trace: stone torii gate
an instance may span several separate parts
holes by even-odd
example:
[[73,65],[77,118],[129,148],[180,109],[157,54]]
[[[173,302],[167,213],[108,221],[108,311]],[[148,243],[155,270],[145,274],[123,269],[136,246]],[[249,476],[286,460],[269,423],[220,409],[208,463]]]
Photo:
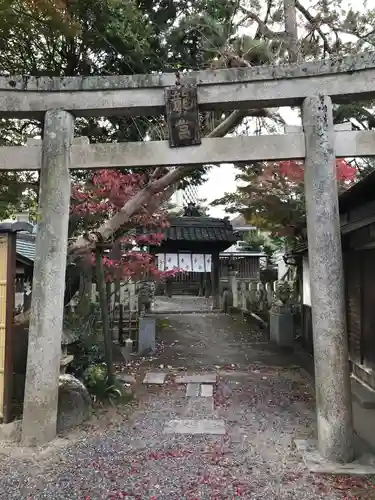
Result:
[[337,187],[334,168],[335,157],[375,156],[375,132],[333,131],[332,102],[336,103],[375,97],[375,54],[362,54],[336,62],[324,61],[292,66],[279,66],[186,73],[185,82],[197,84],[199,110],[225,110],[288,106],[302,106],[304,132],[282,135],[205,139],[200,146],[169,149],[167,141],[111,144],[73,144],[74,116],[157,115],[165,111],[164,88],[174,84],[175,74],[101,77],[82,77],[64,78],[0,77],[0,117],[44,119],[43,145],[0,147],[0,170],[39,170],[41,174],[39,221],[36,248],[22,436],[25,445],[43,444],[55,438],[60,354],[67,247],[67,237],[70,195],[70,169],[89,169],[122,167],[195,165],[268,160],[305,159],[307,213],[313,320],[319,452],[327,459],[346,462],[353,459],[353,433],[344,303],[342,258],[338,210]]

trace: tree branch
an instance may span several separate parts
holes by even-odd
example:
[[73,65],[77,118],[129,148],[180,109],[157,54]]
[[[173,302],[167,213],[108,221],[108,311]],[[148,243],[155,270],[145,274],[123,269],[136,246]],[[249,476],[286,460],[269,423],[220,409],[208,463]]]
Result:
[[295,3],[296,7],[299,11],[306,19],[311,25],[313,29],[317,31],[323,41],[323,47],[325,52],[332,55],[332,51],[329,45],[328,39],[321,29],[317,22],[316,18],[313,17],[310,13],[299,1],[300,0],[295,0]]
[[271,39],[287,40],[287,34],[283,31],[279,32],[275,32],[268,28],[268,27],[260,18],[255,12],[249,11],[244,7],[240,6],[240,10],[245,14],[245,17],[241,20],[239,24],[241,24],[245,21],[249,19],[255,21],[258,25],[258,29],[261,34],[265,37]]
[[[263,23],[265,25],[267,25],[268,20],[271,12],[273,0],[267,0],[267,8]],[[261,34],[261,32],[258,25],[257,31],[256,32],[254,36],[254,39],[256,39],[260,38]]]
[[294,63],[298,62],[298,34],[297,30],[296,7],[296,0],[284,0],[284,8],[285,26],[285,30],[288,41],[288,48],[289,62]]

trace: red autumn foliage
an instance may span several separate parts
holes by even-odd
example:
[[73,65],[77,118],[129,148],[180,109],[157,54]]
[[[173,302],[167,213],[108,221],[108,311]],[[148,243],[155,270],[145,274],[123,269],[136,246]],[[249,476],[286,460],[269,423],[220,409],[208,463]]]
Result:
[[[93,231],[105,220],[116,215],[125,204],[136,195],[146,184],[148,179],[145,175],[130,173],[124,174],[114,170],[107,170],[103,169],[95,173],[89,182],[77,184],[72,187],[70,217],[78,232]],[[152,279],[160,279],[175,275],[180,270],[176,269],[161,272],[156,268],[154,256],[145,251],[143,247],[160,245],[164,238],[162,230],[168,227],[167,211],[159,207],[152,214],[145,208],[131,218],[128,225],[124,230],[125,234],[119,239],[128,250],[122,251],[120,259],[111,258],[110,255],[102,257],[108,280],[117,279],[143,279],[148,276]],[[155,194],[153,201],[157,202],[163,193]],[[92,254],[90,258],[93,265],[96,260]],[[141,248],[136,252],[135,247]],[[140,229],[144,231],[135,231]]]
[[[303,162],[288,160],[290,161],[283,161],[278,164],[279,169],[278,170],[280,175],[298,183],[304,181],[304,166]],[[356,175],[356,169],[350,165],[343,159],[336,159],[336,168],[337,180],[340,182],[354,182]]]
[[[283,161],[279,162],[263,162],[255,166],[248,166],[240,167],[240,173],[238,177],[242,184],[238,188],[236,193],[224,196],[220,201],[232,210],[243,213],[247,221],[262,230],[268,231],[276,235],[294,238],[302,233],[306,223],[304,173],[305,167],[303,161]],[[339,192],[348,189],[356,180],[357,170],[341,158],[336,160],[336,176]]]

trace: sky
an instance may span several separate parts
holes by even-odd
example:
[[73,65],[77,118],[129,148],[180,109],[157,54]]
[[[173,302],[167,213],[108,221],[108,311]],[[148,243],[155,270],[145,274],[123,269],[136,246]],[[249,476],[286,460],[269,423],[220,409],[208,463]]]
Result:
[[[236,169],[230,164],[223,164],[219,166],[212,167],[209,172],[207,181],[200,187],[198,195],[200,199],[206,199],[208,204],[214,200],[222,197],[225,193],[235,191],[236,185],[235,179]],[[288,125],[301,125],[301,121],[296,111],[295,111],[290,108],[280,108],[278,111]],[[345,8],[352,7],[357,11],[361,11],[364,6],[364,4],[360,2],[354,2],[354,0],[342,0],[342,7]],[[225,207],[219,206],[221,207],[210,207],[210,215],[214,217],[223,217],[228,214],[225,213]],[[367,7],[375,7],[375,0],[369,0],[365,3]],[[311,0],[303,0],[303,4],[306,6],[313,1]]]

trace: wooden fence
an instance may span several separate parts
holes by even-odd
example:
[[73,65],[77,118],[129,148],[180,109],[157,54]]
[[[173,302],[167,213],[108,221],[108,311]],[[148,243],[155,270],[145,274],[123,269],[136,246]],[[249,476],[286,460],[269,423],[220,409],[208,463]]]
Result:
[[[110,329],[113,341],[122,345],[126,338],[130,337],[136,342],[138,338],[138,331],[140,310],[139,297],[140,283],[123,282],[117,283],[112,282],[106,284],[107,300],[109,316]],[[91,301],[98,317],[99,325],[101,321],[100,317],[99,294],[97,289],[97,285],[93,283],[91,289]],[[77,300],[73,298],[69,306],[73,313],[77,305]]]
[[[110,324],[113,340],[116,342],[122,343],[128,336],[137,342],[139,316],[142,308],[139,298],[139,292],[141,287],[141,283],[136,283],[122,282],[118,284],[112,283],[107,283],[107,298],[109,310]],[[18,314],[28,309],[31,305],[32,283],[30,279],[22,276],[17,276],[15,283],[15,308],[14,313]],[[97,307],[98,320],[100,323],[99,296],[96,284],[92,284],[91,299],[92,304]],[[74,313],[77,306],[77,295],[71,301],[67,308],[69,312]]]
[[14,302],[15,314],[20,313],[29,308],[31,303],[31,298],[32,282],[29,277],[21,276],[17,276],[15,280],[15,300]]

